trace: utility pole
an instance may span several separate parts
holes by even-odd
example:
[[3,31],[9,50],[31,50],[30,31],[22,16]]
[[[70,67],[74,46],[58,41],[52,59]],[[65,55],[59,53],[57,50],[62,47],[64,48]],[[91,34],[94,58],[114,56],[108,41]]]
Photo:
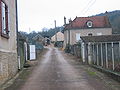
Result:
[[57,42],[57,36],[56,25],[56,20],[54,21],[55,25],[55,42]]

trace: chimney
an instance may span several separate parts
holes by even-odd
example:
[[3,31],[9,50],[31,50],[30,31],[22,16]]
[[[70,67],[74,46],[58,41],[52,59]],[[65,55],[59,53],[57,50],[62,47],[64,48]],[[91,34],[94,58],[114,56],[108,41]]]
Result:
[[106,10],[105,15],[108,16],[108,12]]
[[72,21],[70,17],[69,22],[70,24]]
[[64,27],[66,24],[66,17],[64,15]]

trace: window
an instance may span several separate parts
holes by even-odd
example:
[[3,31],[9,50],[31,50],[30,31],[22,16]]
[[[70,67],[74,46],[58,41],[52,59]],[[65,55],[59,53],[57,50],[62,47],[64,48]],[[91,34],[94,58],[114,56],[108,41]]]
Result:
[[80,33],[76,33],[76,41],[78,42],[80,39]]
[[89,32],[88,36],[92,36],[94,34],[90,33]]
[[1,12],[0,16],[1,20],[0,18],[1,22],[1,24],[0,25],[1,28],[0,31],[1,29],[0,33],[1,31],[1,36],[6,37],[4,38],[9,38],[8,23],[8,8],[6,4],[4,4],[6,3],[2,1],[2,0],[0,0],[1,7],[0,10],[0,14]]
[[87,24],[88,27],[92,27],[93,25],[92,21],[88,21]]
[[100,33],[97,33],[98,36],[102,35],[101,31]]

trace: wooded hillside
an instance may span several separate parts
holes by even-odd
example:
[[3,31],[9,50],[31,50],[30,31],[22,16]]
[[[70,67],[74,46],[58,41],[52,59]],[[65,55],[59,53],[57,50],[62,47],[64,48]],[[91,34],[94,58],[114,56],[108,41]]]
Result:
[[118,10],[114,11],[105,13],[98,14],[97,16],[101,16],[106,15],[108,16],[113,29],[113,34],[120,34],[120,10]]

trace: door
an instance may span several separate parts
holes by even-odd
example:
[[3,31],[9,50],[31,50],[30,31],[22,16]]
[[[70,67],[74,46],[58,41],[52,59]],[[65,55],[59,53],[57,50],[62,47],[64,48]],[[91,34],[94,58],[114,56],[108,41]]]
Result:
[[35,60],[36,58],[36,54],[35,45],[30,45],[30,60]]

